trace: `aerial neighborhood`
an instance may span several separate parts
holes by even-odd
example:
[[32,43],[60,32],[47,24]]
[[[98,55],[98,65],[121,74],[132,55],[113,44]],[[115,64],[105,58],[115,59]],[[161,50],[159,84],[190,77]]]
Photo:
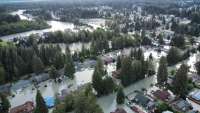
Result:
[[0,113],[200,113],[200,0],[83,0],[25,0],[0,0]]

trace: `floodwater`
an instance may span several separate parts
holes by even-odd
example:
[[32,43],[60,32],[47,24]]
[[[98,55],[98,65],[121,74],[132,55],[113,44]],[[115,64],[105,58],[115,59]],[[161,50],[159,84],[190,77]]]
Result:
[[191,54],[191,56],[187,59],[178,63],[175,65],[171,66],[167,69],[169,69],[170,72],[170,70],[174,70],[178,69],[181,65],[181,64],[185,63],[183,64],[187,64],[190,68],[189,69],[190,72],[195,72],[196,71],[195,67],[195,63],[200,60],[200,54],[198,51],[197,53]]
[[75,28],[73,23],[62,22],[58,21],[53,21],[53,20],[51,21],[47,21],[47,22],[51,27],[46,29],[40,30],[33,30],[25,32],[13,34],[0,37],[0,39],[7,41],[12,40],[14,38],[22,38],[30,36],[32,34],[44,35],[43,34],[43,33],[48,32],[52,32],[60,30],[60,31],[69,30],[67,29],[71,30],[75,30],[73,29]]
[[[44,97],[51,96],[55,96],[55,94],[60,93],[61,90],[63,89],[74,90],[83,85],[83,84],[90,83],[92,79],[92,76],[94,68],[89,66],[86,66],[82,68],[75,73],[75,79],[73,80],[69,80],[68,78],[64,78],[62,83],[55,83],[54,81],[50,80],[44,82],[38,85],[40,86],[39,89]],[[14,93],[15,97],[9,97],[10,103],[11,101],[11,106],[14,107],[22,104],[26,102],[27,101],[35,101],[36,90],[33,85],[30,86],[26,88],[22,89],[21,89],[17,91],[13,91],[13,95]],[[143,88],[144,88],[148,89],[151,85],[152,84],[156,83],[156,77],[154,76],[146,78],[145,79],[137,82],[124,89],[125,93],[126,94],[127,94],[134,91],[135,90],[140,90]],[[110,94],[110,95],[99,98],[98,99],[98,104],[101,106],[105,113],[108,113],[116,108],[115,95],[116,94]],[[112,63],[106,66],[106,67],[108,74],[108,76],[111,76],[112,70],[113,72],[116,68],[116,63]],[[149,49],[145,51],[145,57],[149,56],[150,53],[152,53],[154,57],[161,53],[158,53],[152,49]],[[155,57],[155,60],[157,66],[158,59],[156,59],[160,57]],[[130,111],[130,109],[125,106],[124,107],[128,111]],[[111,55],[111,53],[107,53],[107,54],[103,56],[110,55]],[[90,62],[87,59],[85,63]],[[69,86],[73,86],[71,87],[69,89]],[[44,86],[47,85],[47,87]]]
[[[137,90],[142,91],[140,90],[144,88],[147,89],[151,88],[151,84],[155,84],[156,82],[156,78],[155,76],[151,76],[151,77],[146,78],[133,84],[128,87],[124,88],[124,91],[125,95],[126,95]],[[103,109],[104,113],[110,113],[110,112],[115,110],[117,107],[116,99],[114,98],[116,98],[116,94],[110,94],[110,95],[102,97],[98,99],[98,103],[101,107]],[[123,106],[123,107],[127,112],[128,113],[133,113],[135,112],[131,111],[131,109],[126,106]]]
[[[13,34],[0,37],[0,39],[8,41],[13,39],[14,38],[22,38],[30,36],[32,34],[37,34],[42,35],[46,32],[50,32],[59,31],[57,30],[61,31],[70,30],[76,32],[78,30],[77,25],[76,27],[73,23],[65,22],[64,22],[53,20],[49,21],[47,21],[47,25],[48,23],[51,27],[46,29],[40,30],[33,30],[25,32]],[[84,24],[88,24],[88,25],[92,26],[93,29],[98,29],[96,28],[105,26],[105,19],[101,19],[95,18],[97,19],[80,19]],[[20,19],[25,20],[33,20],[33,17],[30,15],[22,13],[27,10],[18,10],[13,12],[12,12],[9,14],[15,15],[19,15]],[[86,29],[84,26],[83,29]],[[82,28],[81,26],[80,29]]]
[[104,27],[105,25],[106,20],[104,19],[98,18],[94,18],[92,19],[80,19],[80,22],[88,25],[93,27],[93,29],[96,29],[100,27]]

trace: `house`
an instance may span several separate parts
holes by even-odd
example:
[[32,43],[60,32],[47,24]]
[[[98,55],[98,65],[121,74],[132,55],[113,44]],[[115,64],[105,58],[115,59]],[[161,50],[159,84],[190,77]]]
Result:
[[104,64],[107,64],[105,65],[115,62],[115,60],[111,57],[105,57],[103,58]]
[[192,73],[187,76],[192,80],[192,83],[193,81],[196,85],[200,86],[200,76],[195,73]]
[[117,79],[121,78],[120,77],[121,70],[120,69],[112,72],[112,77],[116,78]]
[[141,93],[138,93],[135,97],[133,101],[138,104],[144,107],[145,108],[149,107],[148,106],[149,101],[150,103],[150,99],[146,97],[146,96]]
[[45,102],[47,107],[50,108],[54,107],[55,105],[55,98],[53,97],[45,97],[44,100]]
[[34,103],[30,101],[27,101],[25,104],[15,107],[10,110],[10,113],[33,113],[34,109]]
[[28,80],[19,80],[18,82],[13,85],[12,84],[11,90],[15,91],[22,88],[28,87],[30,84],[31,86],[31,82]]
[[165,102],[169,101],[170,93],[168,91],[162,90],[164,91],[158,90],[154,91],[152,93],[154,97],[163,101],[167,101]]
[[2,85],[0,85],[0,90],[1,88],[0,93],[9,93],[10,91],[11,84],[9,82],[8,84]]
[[43,73],[37,76],[38,75],[31,75],[34,76],[30,78],[31,81],[37,83],[38,84],[49,79],[50,79],[50,77],[48,73]]
[[136,106],[132,106],[131,109],[133,111],[136,113],[145,113],[137,107]]
[[189,97],[188,99],[189,99],[194,102],[200,105],[200,90],[195,90],[197,91],[192,92]]
[[186,101],[187,100],[180,99],[178,100],[176,100],[176,101],[172,103],[172,107],[178,111],[181,112],[186,112],[192,109],[192,108],[191,104]]
[[61,95],[58,96],[58,98],[60,101],[64,101],[65,97],[70,93],[68,90],[69,89],[64,89],[62,90],[61,91]]
[[118,108],[113,112],[109,112],[112,113],[128,113],[122,108]]

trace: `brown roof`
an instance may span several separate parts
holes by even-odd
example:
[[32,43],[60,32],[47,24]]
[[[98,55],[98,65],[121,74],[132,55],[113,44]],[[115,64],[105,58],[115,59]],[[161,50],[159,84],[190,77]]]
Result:
[[15,107],[10,110],[10,113],[32,113],[34,109],[34,103],[30,101],[26,102],[25,104]]
[[112,72],[112,76],[115,78],[119,78],[120,77],[121,69],[117,70]]
[[163,100],[161,101],[167,101],[169,99],[170,93],[168,91],[164,91],[158,90],[152,93],[156,98]]
[[118,108],[113,112],[109,112],[112,113],[128,113],[122,108]]

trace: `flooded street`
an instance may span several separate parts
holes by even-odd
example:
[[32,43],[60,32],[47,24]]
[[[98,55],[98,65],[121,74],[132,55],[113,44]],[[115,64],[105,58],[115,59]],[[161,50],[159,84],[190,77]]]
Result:
[[[55,95],[60,94],[63,89],[70,91],[68,92],[73,91],[88,83],[92,83],[92,77],[94,70],[94,66],[96,62],[95,60],[87,59],[83,62],[75,62],[76,71],[74,75],[75,76],[73,80],[70,79],[61,75],[62,82],[58,83],[51,79],[40,83],[37,88],[32,82],[30,78],[29,83],[26,87],[21,87],[16,90],[11,89],[12,96],[9,96],[9,100],[11,104],[11,108],[21,105],[28,101],[35,101],[36,94],[39,89],[44,98],[49,97],[55,97]],[[0,37],[0,39],[7,41],[11,40],[15,38],[24,38],[29,36],[32,34],[37,34],[41,36],[46,32],[63,31],[67,31],[67,30],[71,31],[76,32],[84,26],[77,26],[72,23],[68,22],[63,22],[55,20],[51,20],[46,23],[52,27],[46,29],[40,30],[33,30],[21,33],[14,34]],[[163,46],[163,48],[146,46],[141,47],[144,52],[144,57],[146,61],[151,54],[153,58],[152,66],[157,72],[159,60],[162,56],[166,57],[169,50],[171,46],[167,46]],[[132,92],[138,91],[142,91],[142,89],[148,89],[152,88],[152,85],[157,83],[156,75],[153,75],[137,82],[125,88],[124,89],[125,96]],[[97,102],[100,106],[103,109],[104,113],[109,113],[115,110],[118,106],[116,102],[116,95],[117,94],[113,93],[99,98],[97,98]],[[96,18],[91,19],[80,19],[80,22],[86,25],[83,29],[87,29],[92,30],[99,28],[105,28],[106,19]],[[168,71],[175,70],[180,67],[181,64],[184,63],[190,66],[190,71],[195,73],[195,68],[194,64],[200,59],[200,53],[198,52],[193,54],[187,59],[173,66],[168,67]],[[116,59],[118,55],[127,55],[131,53],[132,48],[126,48],[121,50],[117,50],[107,53],[98,56],[103,59],[104,58],[113,57],[111,58]],[[82,48],[83,47],[90,50],[91,42],[84,43],[80,42],[76,42],[78,43],[73,43],[68,45],[70,50],[72,54],[75,52],[81,52]],[[32,16],[24,13],[27,10],[18,10],[10,13],[10,14],[15,15],[19,15],[20,19],[24,20],[28,20],[30,21],[35,19]],[[105,69],[107,70],[108,76],[112,76],[112,72],[116,70],[116,62],[105,65]],[[51,45],[59,45],[63,53],[65,53],[66,45],[65,43],[60,43]],[[129,113],[135,113],[124,104],[123,108]],[[190,20],[184,19],[182,24],[190,23]],[[157,32],[163,31],[161,27],[157,29]],[[42,45],[48,46],[50,44],[39,44],[38,47]],[[174,34],[170,30],[164,32],[169,32],[169,34]],[[163,50],[158,53],[158,48]],[[118,83],[121,80],[114,80]],[[16,85],[14,82],[13,87]]]
[[[66,78],[65,79],[64,78],[62,83],[55,83],[54,81],[50,80],[44,82],[38,85],[40,86],[39,89],[44,97],[55,96],[55,94],[60,93],[62,89],[74,90],[83,85],[87,83],[90,83],[92,79],[92,76],[94,68],[86,65],[90,65],[90,63],[87,63],[91,60],[87,60],[82,64],[83,66],[83,68],[79,69],[75,74],[75,78],[74,80],[70,80]],[[14,107],[20,105],[29,100],[33,101],[35,100],[36,90],[33,85],[30,86],[26,88],[22,89],[21,89],[17,91],[13,91],[13,95],[14,93],[15,97],[9,97],[10,103],[11,101],[11,106]],[[136,90],[140,90],[143,88],[149,89],[147,88],[151,87],[151,84],[156,84],[156,78],[155,76],[151,76],[151,77],[146,78],[143,80],[137,82],[124,89],[125,93],[126,94],[127,94]],[[98,103],[103,109],[105,113],[108,113],[116,108],[116,103],[114,97],[115,99],[115,94],[113,94],[99,98],[98,99]],[[151,52],[154,57],[156,64],[156,68],[158,60],[156,56],[161,56],[161,54],[157,52],[152,49],[149,49],[144,52],[145,58],[147,58],[150,54]],[[109,76],[111,76],[113,70],[114,71],[116,68],[116,63],[112,63],[108,65],[107,64],[106,68]],[[115,53],[111,52],[104,55],[104,56],[108,56],[113,54]],[[123,51],[127,51],[131,49],[126,49]],[[130,109],[125,106],[124,105],[125,109]],[[121,51],[119,51],[114,52],[117,53]],[[47,87],[44,86],[47,85]],[[70,88],[68,87],[71,86]]]
[[[125,88],[124,87],[124,91],[125,95],[126,95],[137,90],[141,91],[141,89],[146,88],[144,89],[149,89],[151,86],[151,84],[155,84],[156,82],[156,78],[155,76],[151,76],[151,77],[146,78],[131,85]],[[114,98],[116,98],[116,94],[110,94],[110,95],[102,97],[98,99],[98,103],[101,107],[103,109],[104,113],[109,113],[110,111],[114,111],[117,107],[116,99]],[[122,107],[126,110],[127,110],[128,113],[135,113],[132,110],[125,105],[125,106]]]
[[[92,79],[92,75],[95,68],[91,65],[93,64],[91,60],[86,60],[82,63],[76,63],[77,71],[76,71],[74,80],[69,80],[68,78],[64,78],[62,82],[63,83],[55,83],[54,81],[50,80],[43,82],[39,85],[39,89],[44,97],[52,97],[61,92],[61,90],[66,89],[70,91],[75,90],[79,87],[87,83],[91,83]],[[9,97],[10,103],[11,101],[11,106],[14,107],[22,104],[27,101],[34,101],[35,99],[36,91],[35,86],[31,85],[27,87],[16,91],[11,92],[16,96],[14,97]],[[125,94],[127,94],[136,90],[147,89],[151,88],[151,85],[156,83],[156,75],[149,77],[135,83],[124,89]],[[115,98],[116,98],[116,94],[112,94],[98,98],[98,103],[101,107],[105,113],[109,113],[109,112],[114,110],[117,106]],[[166,52],[162,51],[163,52],[159,52],[154,48],[142,47],[144,52],[144,56],[146,60],[148,58],[150,54],[152,54],[154,61],[156,71],[158,67],[158,63],[161,56],[166,56],[167,54]],[[125,48],[127,49],[113,51],[100,56],[101,57],[106,57],[108,56],[115,57],[120,54],[129,54],[131,50],[131,48]],[[76,43],[69,45],[69,47],[72,52],[76,51],[80,51],[83,45],[87,48],[89,48],[90,43]],[[199,53],[194,53],[196,54],[193,54],[186,60],[183,62],[191,66],[191,70],[193,70],[195,61],[199,58]],[[112,71],[116,70],[116,63],[110,63],[112,64],[108,64],[105,68],[107,69],[108,75],[108,76],[112,76]],[[179,64],[169,67],[169,69],[177,69],[180,64],[179,62]],[[59,44],[63,52],[65,51],[65,44]],[[132,112],[126,105],[122,107],[131,113],[133,113]]]

